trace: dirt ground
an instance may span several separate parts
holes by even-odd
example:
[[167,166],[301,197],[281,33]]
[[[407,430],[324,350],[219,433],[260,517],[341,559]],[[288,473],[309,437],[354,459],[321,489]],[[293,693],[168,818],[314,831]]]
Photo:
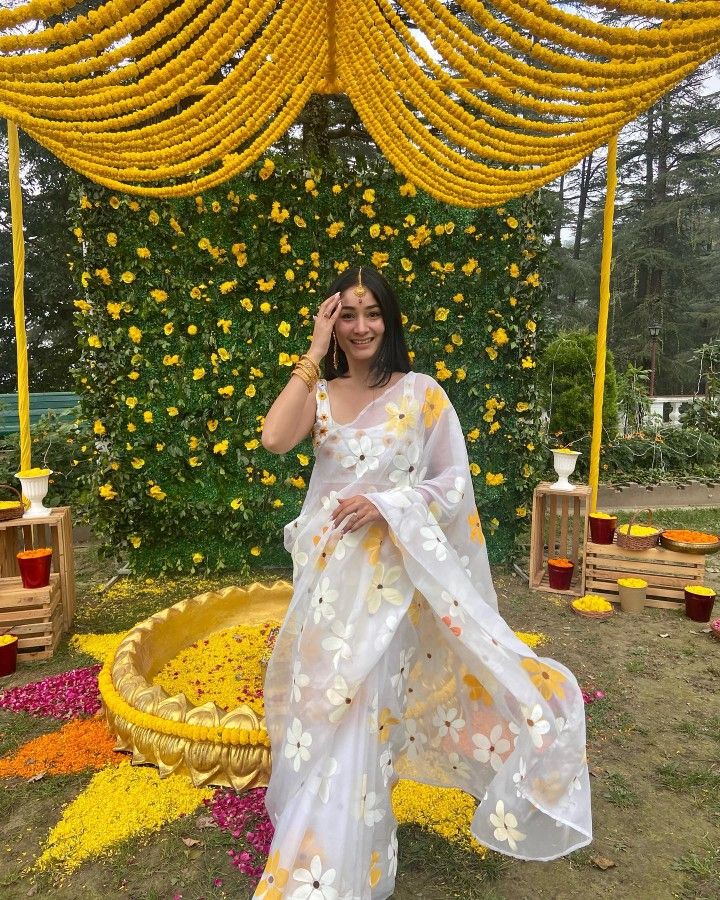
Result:
[[[592,788],[594,839],[589,847],[557,862],[538,864],[513,861],[493,887],[494,896],[509,900],[612,897],[630,900],[720,897],[720,643],[680,612],[648,609],[638,618],[617,612],[610,620],[599,622],[578,618],[555,595],[529,592],[513,577],[498,580],[501,612],[514,629],[543,632],[551,639],[537,651],[569,666],[582,686],[605,690],[607,699],[587,706],[588,754]],[[601,857],[616,865],[603,870],[593,861]]]
[[[530,591],[519,576],[494,572],[501,611],[514,630],[545,633],[547,640],[537,651],[570,666],[582,688],[604,690],[606,697],[587,706],[589,766],[592,774],[594,841],[589,847],[556,862],[540,864],[519,862],[492,853],[486,861],[415,828],[401,828],[396,900],[512,900],[616,898],[624,900],[717,900],[720,896],[720,643],[678,611],[648,610],[640,618],[618,614],[603,623],[574,616],[563,598]],[[217,831],[198,831],[194,819],[182,821],[122,848],[113,856],[86,865],[66,879],[22,875],[66,802],[78,794],[90,775],[47,778],[31,785],[16,779],[0,781],[0,899],[7,900],[29,896],[87,900],[114,896],[147,899],[251,898],[247,880],[229,865],[226,849],[234,844]],[[152,598],[133,608],[97,610],[79,619],[85,632],[125,627],[170,602],[166,598]],[[57,723],[0,712],[0,752],[6,753]],[[65,646],[51,663],[21,670],[13,681],[27,681],[87,663],[70,655]],[[97,581],[105,570],[88,564],[83,577]],[[188,848],[181,840],[188,837],[199,839],[201,846]],[[212,886],[219,875],[224,887]]]

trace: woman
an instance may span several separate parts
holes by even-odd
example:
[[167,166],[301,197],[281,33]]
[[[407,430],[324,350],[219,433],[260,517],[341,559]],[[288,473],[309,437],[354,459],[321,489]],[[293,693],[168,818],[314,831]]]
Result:
[[[390,796],[399,777],[465,790],[481,800],[472,823],[473,834],[486,846],[522,859],[550,860],[591,841],[590,798],[585,752],[585,722],[582,695],[570,671],[554,661],[536,657],[499,616],[460,423],[443,389],[431,376],[411,371],[397,303],[384,277],[368,267],[344,271],[318,309],[311,346],[266,416],[262,442],[269,451],[286,454],[312,431],[316,462],[300,516],[284,528],[285,545],[293,558],[293,597],[268,668],[265,689],[266,716],[273,750],[273,772],[265,802],[276,830],[267,865],[254,897],[300,900],[378,900],[392,895],[397,867],[397,837]],[[323,360],[327,379],[319,378],[319,361]]]

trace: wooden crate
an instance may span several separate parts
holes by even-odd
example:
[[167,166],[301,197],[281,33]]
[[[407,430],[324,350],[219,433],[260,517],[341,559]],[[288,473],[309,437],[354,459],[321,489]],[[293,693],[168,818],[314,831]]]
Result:
[[69,507],[59,507],[51,510],[47,516],[30,519],[20,518],[0,523],[0,578],[12,578],[18,575],[16,555],[18,551],[49,547],[53,548],[52,570],[60,576],[61,598],[65,631],[70,628],[75,610],[75,580],[71,512]]
[[[540,483],[535,489],[533,496],[529,570],[529,584],[531,589],[551,592],[574,597],[583,595],[585,582],[584,553],[588,526],[587,517],[591,493],[590,487],[586,485],[574,485],[572,491],[556,491],[550,483]],[[559,556],[566,557],[576,564],[570,590],[558,590],[550,587],[547,572],[547,559]]]
[[661,608],[684,608],[684,587],[688,584],[704,584],[706,556],[699,554],[689,554],[672,551],[661,547],[637,551],[622,549],[615,544],[605,545],[588,542],[586,548],[586,589],[588,593],[599,594],[614,602],[619,602],[617,578],[637,576],[648,582],[646,606]]
[[52,573],[49,586],[35,589],[24,589],[20,577],[0,579],[0,631],[11,630],[18,638],[18,657],[19,661],[42,660],[51,658],[59,643],[65,629],[61,593],[61,581],[59,573]]

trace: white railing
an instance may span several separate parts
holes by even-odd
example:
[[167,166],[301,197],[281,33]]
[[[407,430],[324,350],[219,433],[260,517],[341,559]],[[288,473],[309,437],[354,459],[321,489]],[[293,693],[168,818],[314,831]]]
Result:
[[659,423],[666,422],[673,427],[681,428],[681,407],[691,404],[695,398],[691,395],[687,396],[656,396],[649,399],[649,411],[646,421]]

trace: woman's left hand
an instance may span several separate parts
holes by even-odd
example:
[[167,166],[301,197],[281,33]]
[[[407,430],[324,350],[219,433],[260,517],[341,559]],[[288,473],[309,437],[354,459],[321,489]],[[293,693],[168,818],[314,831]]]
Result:
[[363,495],[356,496],[340,500],[337,507],[333,511],[331,516],[334,521],[334,527],[342,527],[342,534],[354,531],[373,522],[380,521],[385,522],[384,518],[376,506]]

